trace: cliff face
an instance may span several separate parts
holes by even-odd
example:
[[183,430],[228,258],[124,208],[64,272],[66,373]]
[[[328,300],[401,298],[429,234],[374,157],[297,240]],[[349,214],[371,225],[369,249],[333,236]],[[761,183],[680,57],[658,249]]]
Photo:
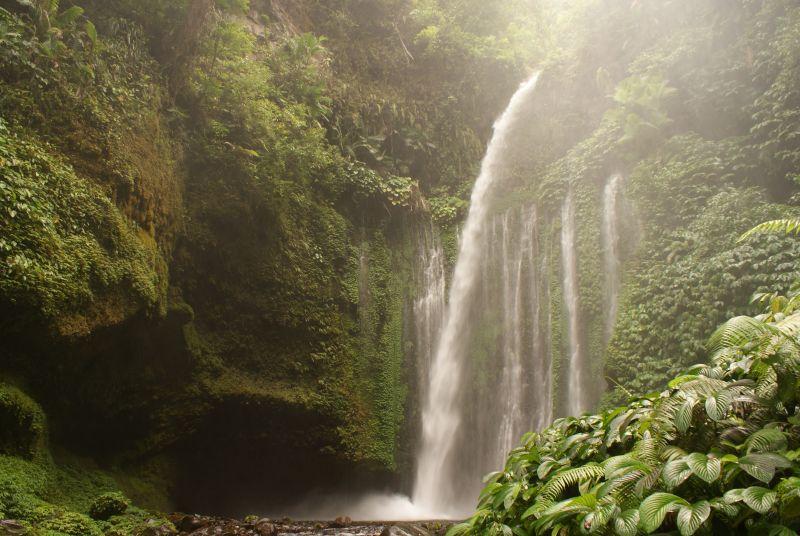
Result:
[[[788,286],[797,276],[795,242],[778,238],[737,244],[738,234],[766,218],[795,213],[798,9],[789,1],[595,2],[554,18],[525,2],[470,1],[454,11],[447,2],[365,1],[75,1],[54,10],[0,2],[0,312],[0,374],[9,395],[0,399],[0,421],[38,445],[23,464],[17,441],[0,433],[0,453],[17,475],[40,471],[57,483],[59,467],[92,465],[61,450],[81,454],[116,472],[91,492],[120,487],[144,505],[233,513],[268,502],[276,507],[316,485],[407,483],[418,422],[412,302],[418,293],[414,271],[420,234],[435,220],[451,262],[455,252],[457,229],[493,119],[532,64],[543,67],[540,88],[509,157],[518,162],[514,179],[499,191],[498,212],[534,206],[546,266],[536,292],[546,297],[548,347],[553,349],[554,403],[562,409],[570,326],[565,311],[561,235],[564,199],[574,194],[579,321],[575,335],[593,372],[622,387],[608,397],[653,387],[701,355],[701,343],[718,322],[743,308],[753,290]],[[604,238],[604,195],[610,177],[620,175],[617,315],[609,328],[610,284]],[[477,393],[494,371],[499,326],[484,326],[474,347]],[[31,498],[63,503],[49,487],[26,479]],[[23,507],[0,501],[0,513]]]
[[[413,62],[405,42],[421,27],[387,18],[406,5],[376,4],[369,11],[345,3],[322,6],[315,2],[128,2],[123,0],[25,8],[11,2],[0,3],[2,28],[0,155],[3,164],[0,302],[4,338],[0,366],[5,386],[18,385],[37,400],[48,421],[41,472],[52,482],[73,459],[65,453],[52,462],[47,445],[90,458],[117,472],[97,492],[121,486],[141,505],[239,514],[241,509],[294,502],[302,491],[331,485],[401,483],[409,471],[414,434],[414,355],[410,328],[418,237],[431,221],[429,198],[437,182],[459,184],[471,175],[491,113],[469,114],[441,124],[434,119],[475,106],[453,96],[453,89],[478,60],[515,78],[513,61],[467,56],[436,84],[424,82],[443,51]],[[1,450],[34,497],[60,504],[48,486],[34,486],[9,446]],[[29,423],[9,418],[15,434],[26,435]],[[503,98],[486,91],[479,94],[499,108]],[[454,198],[445,197],[444,211],[455,218]],[[23,517],[21,506],[9,503],[0,509]],[[0,416],[18,414],[17,404],[8,402]]]

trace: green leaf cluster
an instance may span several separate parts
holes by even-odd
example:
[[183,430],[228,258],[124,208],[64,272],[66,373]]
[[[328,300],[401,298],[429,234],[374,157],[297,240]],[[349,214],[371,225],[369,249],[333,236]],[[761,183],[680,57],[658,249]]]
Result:
[[[711,363],[694,366],[670,381],[667,390],[631,400],[629,404],[597,415],[563,418],[539,433],[529,433],[510,455],[503,471],[490,475],[474,517],[453,529],[450,534],[604,534],[631,535],[673,531],[685,536],[736,531],[753,534],[793,534],[800,526],[800,464],[800,419],[798,415],[800,371],[799,315],[791,306],[777,316],[770,306],[764,316],[732,318],[720,327],[706,343]],[[798,297],[793,292],[784,302],[789,304]]]

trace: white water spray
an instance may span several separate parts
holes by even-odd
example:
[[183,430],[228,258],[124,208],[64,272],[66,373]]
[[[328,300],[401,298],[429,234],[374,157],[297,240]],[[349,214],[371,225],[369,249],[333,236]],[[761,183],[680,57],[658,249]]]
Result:
[[589,408],[584,367],[584,360],[580,340],[580,312],[576,242],[574,195],[570,189],[562,207],[562,235],[561,239],[563,268],[563,287],[567,316],[569,362],[567,370],[567,415],[578,416]]
[[422,418],[423,428],[421,449],[418,464],[413,499],[416,505],[431,512],[452,516],[459,516],[469,512],[473,504],[458,500],[459,494],[453,487],[455,469],[451,459],[457,432],[461,423],[461,415],[459,410],[466,341],[463,335],[466,329],[480,267],[482,240],[489,210],[491,186],[508,172],[503,155],[511,137],[510,132],[524,104],[536,88],[538,73],[520,87],[512,98],[508,107],[495,125],[493,136],[481,165],[481,170],[472,194],[469,214],[464,229],[449,296],[445,323],[430,372],[427,395]]
[[552,317],[547,277],[549,262],[547,254],[541,250],[539,242],[538,223],[538,215],[535,206],[525,218],[524,235],[531,237],[528,252],[529,280],[529,300],[532,331],[531,336],[531,351],[533,376],[535,384],[532,388],[533,399],[532,401],[533,417],[531,424],[533,430],[541,430],[553,421],[552,372],[552,360],[551,333]]
[[621,282],[620,231],[619,227],[621,213],[620,198],[623,179],[621,175],[617,174],[611,177],[604,188],[604,203],[602,235],[604,251],[604,261],[606,276],[606,339],[610,338],[617,315],[619,294]]
[[497,446],[498,463],[502,464],[509,451],[514,447],[521,434],[521,428],[525,425],[523,421],[523,374],[522,351],[522,282],[523,258],[532,238],[523,232],[519,238],[519,244],[512,243],[513,232],[510,228],[511,209],[502,215],[502,234],[501,251],[503,298],[503,366],[498,395],[501,399],[500,428]]

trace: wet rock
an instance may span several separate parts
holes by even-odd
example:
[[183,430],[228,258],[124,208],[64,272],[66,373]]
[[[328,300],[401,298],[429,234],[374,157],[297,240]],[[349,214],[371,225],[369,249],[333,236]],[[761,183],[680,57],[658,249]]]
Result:
[[185,532],[193,532],[212,524],[212,519],[194,515],[186,515],[173,522],[180,531]]
[[346,516],[339,516],[331,523],[331,527],[337,528],[348,527],[353,524],[353,520]]
[[142,536],[170,536],[175,534],[177,532],[168,524],[164,524],[162,521],[154,519],[150,519],[146,521],[146,527],[138,533]]
[[14,520],[0,520],[0,536],[12,536],[23,535],[26,531],[25,527],[18,522]]
[[278,531],[276,525],[268,519],[261,519],[254,524],[255,532],[260,536],[273,536],[277,535]]
[[397,526],[386,526],[379,536],[412,536],[410,533]]
[[333,523],[331,523],[331,527],[338,528],[349,527],[352,523],[352,519],[347,516],[340,516],[335,519]]

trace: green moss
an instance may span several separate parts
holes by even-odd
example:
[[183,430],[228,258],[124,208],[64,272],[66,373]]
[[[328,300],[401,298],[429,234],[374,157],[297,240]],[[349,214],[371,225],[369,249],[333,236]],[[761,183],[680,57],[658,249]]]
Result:
[[0,295],[3,300],[34,319],[41,318],[53,323],[65,334],[86,333],[95,326],[119,322],[138,309],[155,307],[165,296],[164,262],[154,244],[144,239],[135,226],[120,213],[102,190],[76,175],[73,169],[54,154],[51,148],[33,137],[9,128],[0,118],[0,159],[4,164],[0,169],[0,217],[4,230],[0,243]]
[[101,495],[94,499],[89,509],[89,514],[92,519],[99,520],[106,520],[113,516],[119,515],[124,513],[130,505],[130,501],[120,492],[109,492]]
[[22,457],[29,460],[41,461],[45,457],[47,450],[47,425],[45,416],[40,406],[17,388],[5,383],[0,380],[0,454]]
[[[30,527],[30,533],[36,536],[99,536],[105,533],[123,536],[135,534],[149,523],[169,524],[158,516],[135,507],[129,507],[130,502],[120,490],[120,486],[112,474],[99,469],[90,461],[62,452],[53,457],[47,446],[46,419],[39,406],[18,389],[5,384],[0,384],[0,398],[3,402],[3,407],[22,408],[16,415],[33,415],[14,424],[15,433],[23,437],[36,437],[36,449],[32,452],[0,452],[0,518],[17,520]],[[9,400],[16,403],[9,407]]]

